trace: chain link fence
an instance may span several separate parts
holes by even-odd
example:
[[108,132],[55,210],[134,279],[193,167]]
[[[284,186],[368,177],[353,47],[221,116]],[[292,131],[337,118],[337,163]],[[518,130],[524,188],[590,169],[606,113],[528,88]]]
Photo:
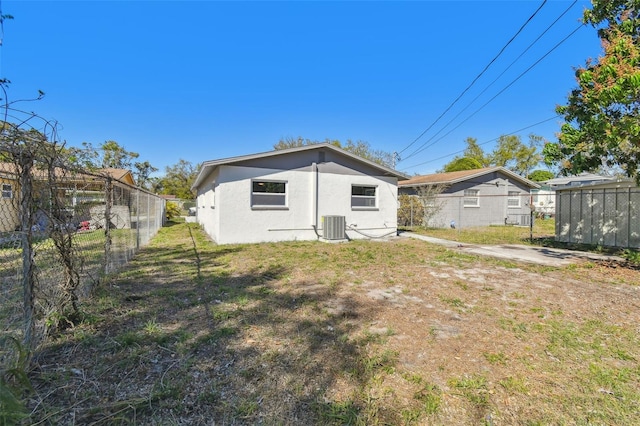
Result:
[[464,233],[466,237],[470,237],[474,242],[499,243],[536,240],[547,241],[554,238],[555,226],[555,210],[539,208],[535,194],[520,194],[492,195],[469,194],[465,195],[436,195],[429,197],[403,194],[399,196],[398,215],[398,226],[402,229],[426,233],[441,238],[450,238],[456,240]]
[[[57,165],[57,157],[22,146],[12,152],[6,152],[0,163],[0,181],[2,188],[0,199],[0,321],[3,335],[9,335],[20,341],[27,350],[35,350],[47,335],[74,323],[79,317],[79,301],[87,296],[105,276],[116,271],[130,260],[137,250],[149,242],[163,224],[165,213],[165,203],[163,199],[144,190],[118,180],[108,173],[82,171]],[[9,355],[0,350],[0,362]]]

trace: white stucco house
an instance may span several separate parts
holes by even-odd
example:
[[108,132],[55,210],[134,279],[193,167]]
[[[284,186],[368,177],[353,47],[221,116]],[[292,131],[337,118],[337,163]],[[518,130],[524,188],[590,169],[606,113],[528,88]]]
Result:
[[192,187],[197,193],[196,220],[213,240],[219,244],[268,242],[298,240],[335,240],[368,238],[394,235],[397,231],[397,181],[409,178],[401,173],[350,153],[328,143],[324,143],[204,162]]

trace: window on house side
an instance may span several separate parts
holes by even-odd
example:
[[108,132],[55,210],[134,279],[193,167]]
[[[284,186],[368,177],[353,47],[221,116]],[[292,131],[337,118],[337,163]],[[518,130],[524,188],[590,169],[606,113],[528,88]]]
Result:
[[280,181],[252,181],[252,194],[251,203],[252,207],[286,207],[286,182]]
[[466,189],[468,190],[464,190],[464,194],[463,203],[464,207],[479,207],[479,190],[475,189]]
[[12,185],[10,184],[2,184],[2,198],[9,199],[11,199],[13,195],[12,189]]
[[520,197],[520,193],[517,191],[508,191],[508,207],[511,208],[518,208],[521,206]]
[[370,186],[352,185],[351,198],[351,208],[374,208],[377,206],[376,201],[376,186]]

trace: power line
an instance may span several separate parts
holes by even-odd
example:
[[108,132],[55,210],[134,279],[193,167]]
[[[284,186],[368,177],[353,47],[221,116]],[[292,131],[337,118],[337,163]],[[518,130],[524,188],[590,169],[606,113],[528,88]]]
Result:
[[407,158],[414,156],[432,146],[450,134],[483,109],[526,74],[551,53],[585,25],[581,24],[573,31],[554,46],[518,76],[480,107],[447,133],[431,143],[426,145],[415,151]]
[[[519,60],[562,18],[579,0],[574,0],[572,4],[561,13],[538,37],[523,50],[521,54],[517,56],[515,60],[510,63],[498,76],[456,115],[450,120],[437,132],[432,136],[425,143],[412,153],[406,156],[405,160],[412,157],[418,153],[423,151],[422,147],[426,148],[434,144],[425,145],[429,143],[443,131],[469,108],[491,87]],[[441,137],[438,141],[442,139]]]
[[[514,135],[523,131],[555,119],[559,118],[561,115],[557,115],[538,122],[534,124],[530,125],[509,133],[500,136],[505,136]],[[407,167],[408,169],[430,163],[438,161],[452,156],[464,152],[464,149],[439,157],[434,158],[424,162],[412,165]],[[486,145],[488,143],[497,141],[500,137],[497,137],[478,144],[478,146]]]
[[406,147],[399,152],[400,155],[409,148],[416,142],[436,124],[464,95],[477,81],[499,57],[523,30],[528,24],[537,14],[547,2],[547,0],[543,0],[542,4],[538,8],[526,21],[507,43],[503,46],[499,52],[485,67],[462,92],[445,110],[434,122]]

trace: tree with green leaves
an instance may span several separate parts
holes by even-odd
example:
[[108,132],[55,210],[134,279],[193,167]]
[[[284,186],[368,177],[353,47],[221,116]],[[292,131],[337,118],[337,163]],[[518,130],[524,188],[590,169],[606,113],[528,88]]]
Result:
[[450,162],[445,165],[442,172],[454,172],[458,171],[479,169],[482,168],[482,164],[476,159],[472,157],[457,157]]
[[566,105],[557,106],[557,112],[565,118],[557,142],[546,144],[543,152],[546,164],[559,166],[561,174],[577,174],[584,171],[593,171],[603,168],[620,168],[628,176],[640,181],[640,0],[592,0],[592,8],[584,11],[583,21],[597,29],[603,48],[603,54],[595,61],[588,60],[585,66],[577,69],[575,74],[577,85],[570,93]]
[[519,135],[503,135],[499,138],[496,146],[492,152],[487,154],[482,149],[475,138],[470,137],[466,139],[467,147],[463,152],[463,157],[455,156],[451,162],[444,165],[442,171],[448,172],[452,171],[469,170],[494,166],[502,166],[522,176],[527,176],[531,171],[535,167],[539,164],[542,158],[538,148],[543,143],[543,137],[532,134],[529,137],[529,144],[524,144]]
[[524,144],[519,136],[515,135],[504,135],[499,137],[497,145],[494,150],[489,156],[491,165],[504,167],[522,176],[527,176],[541,161],[542,157],[537,148],[542,142],[542,137],[531,134],[529,137],[529,144]]
[[154,181],[153,186],[155,191],[160,194],[173,195],[180,199],[189,200],[196,198],[191,188],[195,180],[200,166],[194,164],[181,158],[175,165],[166,167],[164,176]]
[[122,146],[115,141],[111,140],[102,143],[96,148],[91,142],[82,142],[83,149],[76,150],[80,163],[88,168],[100,169],[103,168],[114,168],[131,170],[133,165],[133,161],[139,157],[138,153],[132,151],[128,151]]
[[373,149],[368,142],[360,140],[354,142],[349,139],[344,143],[334,139],[334,140],[328,138],[323,141],[312,140],[300,137],[296,138],[288,138],[282,139],[272,147],[277,150],[293,148],[321,143],[329,143],[334,145],[339,148],[386,167],[394,168],[394,154],[381,150]]
[[150,164],[147,160],[143,162],[135,162],[134,164],[135,170],[134,174],[136,185],[142,188],[149,189],[152,181],[151,174],[159,170]]
[[537,169],[537,170],[532,171],[527,177],[528,179],[533,181],[536,182],[540,182],[552,179],[555,177],[554,173],[548,170]]
[[77,162],[80,166],[92,170],[110,168],[129,170],[133,173],[136,184],[144,189],[150,187],[151,174],[159,170],[147,161],[141,162],[136,160],[139,156],[138,152],[129,151],[117,142],[112,140],[104,142],[95,148],[90,142],[82,142],[82,149],[71,148],[72,153]]
[[486,167],[490,167],[490,159],[488,155],[484,151],[477,142],[477,138],[468,137],[465,141],[467,144],[467,146],[463,152],[463,157],[474,159],[479,163],[481,168]]

